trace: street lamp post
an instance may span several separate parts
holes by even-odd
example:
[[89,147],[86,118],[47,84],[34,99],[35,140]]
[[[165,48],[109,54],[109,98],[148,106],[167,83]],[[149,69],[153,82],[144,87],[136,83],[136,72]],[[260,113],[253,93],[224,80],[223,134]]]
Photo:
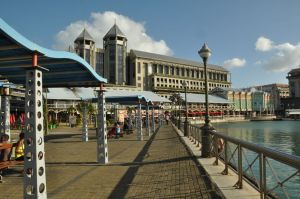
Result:
[[201,127],[202,131],[202,157],[210,157],[211,142],[211,138],[210,131],[214,130],[215,129],[211,126],[209,118],[209,114],[208,107],[209,107],[208,102],[208,90],[207,71],[207,61],[210,55],[211,55],[211,51],[208,47],[206,42],[198,52],[203,61],[204,67],[205,87],[205,122],[204,126]]
[[188,110],[187,95],[187,86],[188,86],[186,81],[183,81],[182,85],[184,86],[185,96],[185,115],[184,130],[184,136],[190,137],[189,136],[188,121]]

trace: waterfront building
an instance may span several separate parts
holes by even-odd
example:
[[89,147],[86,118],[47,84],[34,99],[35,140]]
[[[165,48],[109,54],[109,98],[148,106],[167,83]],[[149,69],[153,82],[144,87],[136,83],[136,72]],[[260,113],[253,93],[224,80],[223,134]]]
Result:
[[284,107],[282,101],[282,99],[289,97],[289,86],[286,84],[281,84],[273,83],[275,84],[270,84],[258,86],[255,86],[256,89],[259,90],[270,93],[270,104],[274,105],[272,106],[274,107],[269,107],[270,109],[276,113],[280,113],[283,112]]
[[254,116],[259,113],[262,114],[272,113],[272,108],[273,106],[271,98],[271,94],[267,92],[256,90],[255,88],[249,89],[243,89],[223,88],[216,88],[211,91],[211,94],[224,98],[228,100],[233,103],[230,112],[231,115],[243,115]]
[[[117,90],[119,89],[126,90],[152,91],[168,99],[174,92],[184,92],[183,82],[186,81],[187,85],[187,92],[192,93],[204,93],[204,68],[203,63],[163,55],[131,49],[127,49],[127,42],[129,42],[124,34],[115,23],[113,26],[103,38],[103,49],[95,47],[95,41],[88,32],[84,29],[80,35],[74,40],[74,50],[78,55],[82,57],[103,77],[108,79],[108,83],[105,87],[109,90]],[[208,88],[211,90],[216,87],[227,88],[231,87],[231,80],[229,71],[220,66],[208,64]]]
[[[299,113],[299,111],[294,111],[292,110],[300,109],[300,68],[296,68],[296,69],[291,70],[288,74],[287,78],[289,82],[289,97],[282,100],[283,103],[285,112],[288,112]],[[297,116],[300,117],[300,114]],[[297,114],[293,114],[293,115],[297,115]]]
[[230,115],[250,115],[250,114],[252,111],[252,106],[253,102],[252,101],[252,92],[250,91],[240,89],[226,88],[218,88],[220,87],[213,89],[211,92],[211,94],[221,97],[230,101],[232,104],[230,111]]

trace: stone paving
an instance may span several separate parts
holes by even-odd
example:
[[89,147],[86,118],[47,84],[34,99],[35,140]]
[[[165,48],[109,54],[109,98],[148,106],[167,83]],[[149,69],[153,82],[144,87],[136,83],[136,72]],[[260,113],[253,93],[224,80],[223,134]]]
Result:
[[[98,165],[96,162],[96,149],[95,130],[89,130],[89,142],[82,142],[80,129],[72,128],[59,128],[46,137],[45,149],[46,151],[46,164],[47,186],[48,198],[81,198],[150,198],[220,198],[219,193],[206,175],[202,168],[188,152],[176,133],[170,126],[164,126],[155,134],[149,140],[147,135],[144,141],[136,141],[136,134],[125,135],[122,139],[109,139],[109,164],[105,165]],[[23,183],[22,180],[22,166],[17,166],[10,169],[4,176],[5,183],[0,184],[0,198],[22,198]]]

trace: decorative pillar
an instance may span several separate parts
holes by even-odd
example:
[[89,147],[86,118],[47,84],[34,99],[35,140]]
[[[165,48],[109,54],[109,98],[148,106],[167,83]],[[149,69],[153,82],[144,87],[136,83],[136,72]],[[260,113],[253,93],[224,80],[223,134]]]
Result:
[[153,133],[155,133],[155,116],[154,107],[152,104],[152,126],[153,130],[152,128]]
[[87,142],[88,140],[88,132],[87,117],[87,105],[85,101],[83,104],[83,111],[82,126],[82,140],[83,142]]
[[148,136],[151,136],[150,126],[149,113],[149,104],[147,103],[146,118],[146,122],[148,134]]
[[23,194],[24,198],[43,198],[47,198],[45,166],[44,138],[43,131],[43,111],[42,84],[42,73],[41,69],[37,65],[37,54],[33,54],[33,68],[26,72],[26,83],[25,106],[25,116],[26,114],[25,124],[26,128],[24,136],[24,143],[25,147],[24,152],[24,176],[23,180],[24,184]]
[[97,162],[103,164],[109,163],[108,162],[108,154],[107,137],[106,118],[106,108],[105,95],[104,93],[105,91],[103,87],[103,84],[101,84],[100,87],[100,89],[98,93],[98,107],[97,130]]
[[3,133],[8,135],[9,137],[9,143],[11,139],[10,130],[10,109],[9,92],[9,88],[3,88],[3,95],[1,97],[1,104],[0,125],[0,133]]
[[138,116],[137,123],[137,140],[142,141],[143,139],[142,124],[142,115],[141,108],[141,104],[139,101],[138,111],[137,118]]

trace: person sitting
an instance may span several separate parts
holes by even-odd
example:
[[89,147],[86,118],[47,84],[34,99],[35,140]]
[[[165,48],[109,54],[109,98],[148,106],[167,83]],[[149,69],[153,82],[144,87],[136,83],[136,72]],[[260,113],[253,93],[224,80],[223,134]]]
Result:
[[15,160],[24,160],[24,132],[21,132],[19,135],[19,139],[17,143],[16,142],[15,156]]
[[[0,152],[0,162],[3,161],[8,161],[10,159],[11,149],[12,148],[8,148],[6,149],[2,149]],[[0,138],[0,143],[7,144],[9,139],[9,135],[5,134],[2,134]]]

